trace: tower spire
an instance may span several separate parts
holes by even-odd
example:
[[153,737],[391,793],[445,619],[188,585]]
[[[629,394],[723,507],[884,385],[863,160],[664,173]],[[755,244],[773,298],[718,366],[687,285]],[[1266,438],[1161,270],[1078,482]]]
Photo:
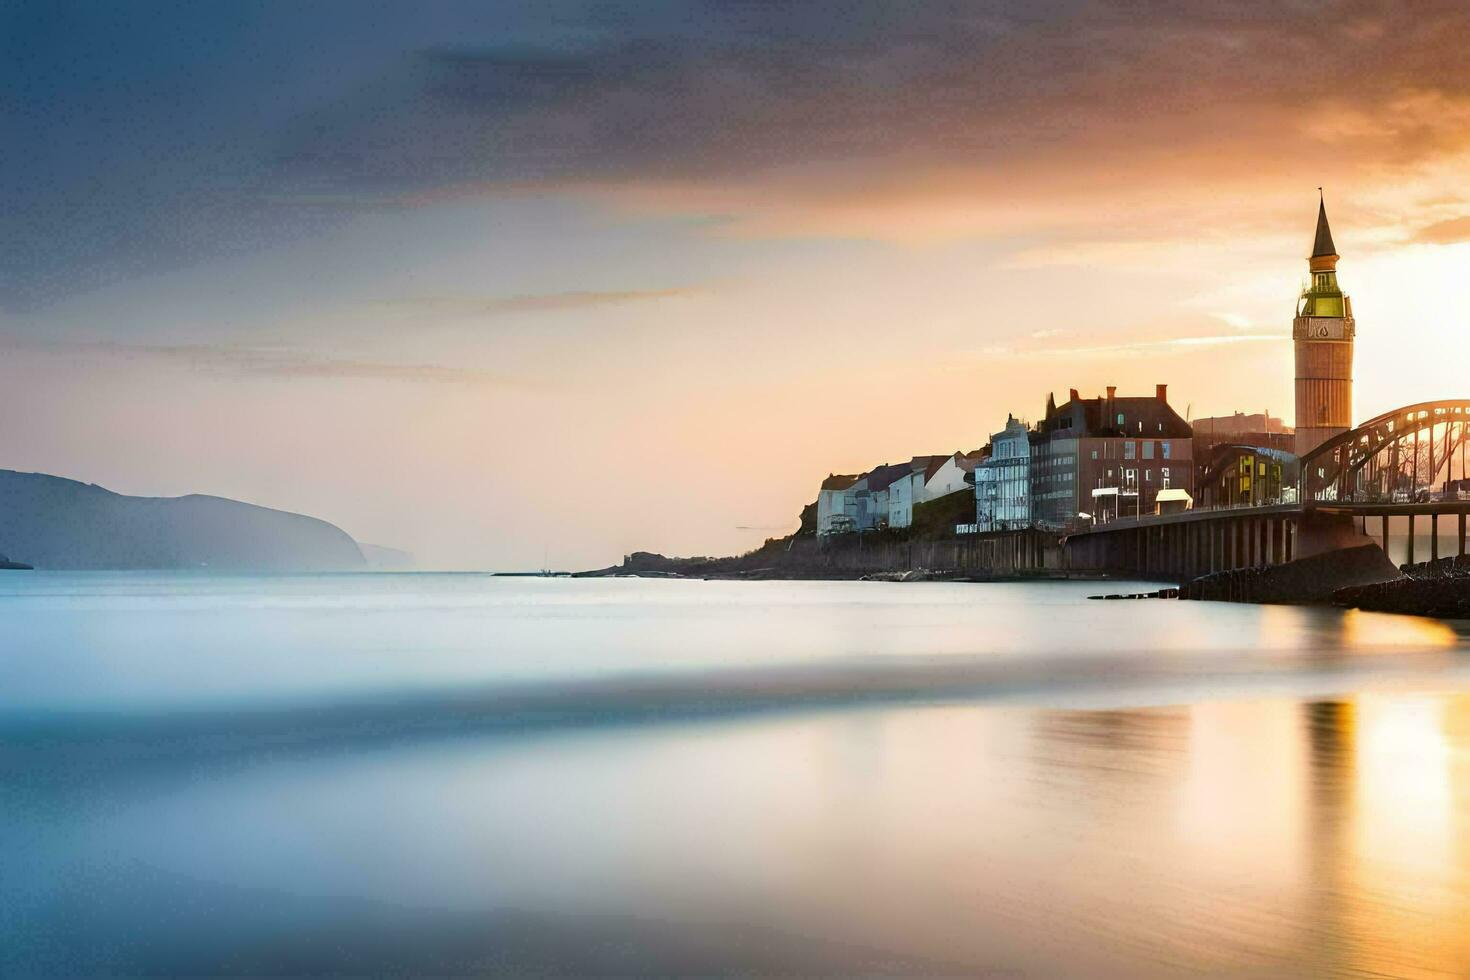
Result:
[[1319,186],[1319,209],[1312,259],[1325,258],[1329,257],[1336,259],[1337,255],[1325,209],[1325,196],[1323,196],[1323,189]]
[[1296,455],[1303,457],[1325,441],[1349,429],[1352,424],[1352,371],[1355,328],[1350,302],[1339,287],[1335,270],[1338,258],[1325,210],[1325,199],[1319,187],[1319,207],[1313,251],[1309,259],[1310,278],[1301,295],[1293,324],[1296,369],[1295,390]]

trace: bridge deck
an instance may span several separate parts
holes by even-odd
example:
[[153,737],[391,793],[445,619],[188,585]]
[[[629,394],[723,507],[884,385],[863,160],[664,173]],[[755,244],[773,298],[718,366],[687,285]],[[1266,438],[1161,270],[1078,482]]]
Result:
[[1470,500],[1440,500],[1414,503],[1316,502],[1306,506],[1299,504],[1283,504],[1255,507],[1240,507],[1196,509],[1176,514],[1120,518],[1104,524],[1068,532],[1067,538],[1123,531],[1132,529],[1221,520],[1265,517],[1300,516],[1309,510],[1325,514],[1345,514],[1357,517],[1383,517],[1470,514]]
[[1247,518],[1267,516],[1294,516],[1303,513],[1303,506],[1296,504],[1280,504],[1271,506],[1198,509],[1167,515],[1146,515],[1142,517],[1122,517],[1106,523],[1069,532],[1067,536],[1071,537],[1107,533],[1140,528],[1194,523],[1231,518]]

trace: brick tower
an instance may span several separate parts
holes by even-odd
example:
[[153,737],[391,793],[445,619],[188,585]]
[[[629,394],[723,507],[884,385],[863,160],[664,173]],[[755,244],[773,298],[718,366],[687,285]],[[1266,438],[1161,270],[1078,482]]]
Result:
[[1350,301],[1338,287],[1336,268],[1338,259],[1325,210],[1325,201],[1319,200],[1319,211],[1313,251],[1309,260],[1310,280],[1301,294],[1293,327],[1295,354],[1295,450],[1302,457],[1326,440],[1352,427],[1352,377],[1355,328]]

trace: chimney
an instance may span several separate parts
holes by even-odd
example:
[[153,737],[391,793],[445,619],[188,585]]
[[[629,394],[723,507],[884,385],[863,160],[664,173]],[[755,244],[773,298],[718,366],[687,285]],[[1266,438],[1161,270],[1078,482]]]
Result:
[[1107,395],[1107,400],[1110,404],[1115,399],[1117,387],[1112,385],[1106,387]]
[[1069,391],[1069,397],[1071,401],[1079,401],[1080,399],[1078,390],[1075,388],[1070,388]]
[[1167,403],[1167,384],[1156,384],[1156,397],[1159,402],[1163,403]]

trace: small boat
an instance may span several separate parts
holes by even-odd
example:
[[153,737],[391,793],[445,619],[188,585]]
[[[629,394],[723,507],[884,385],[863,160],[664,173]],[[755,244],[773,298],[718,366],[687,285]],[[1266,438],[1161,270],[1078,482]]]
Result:
[[4,555],[0,553],[0,570],[33,570],[33,566],[24,563],[11,561]]

